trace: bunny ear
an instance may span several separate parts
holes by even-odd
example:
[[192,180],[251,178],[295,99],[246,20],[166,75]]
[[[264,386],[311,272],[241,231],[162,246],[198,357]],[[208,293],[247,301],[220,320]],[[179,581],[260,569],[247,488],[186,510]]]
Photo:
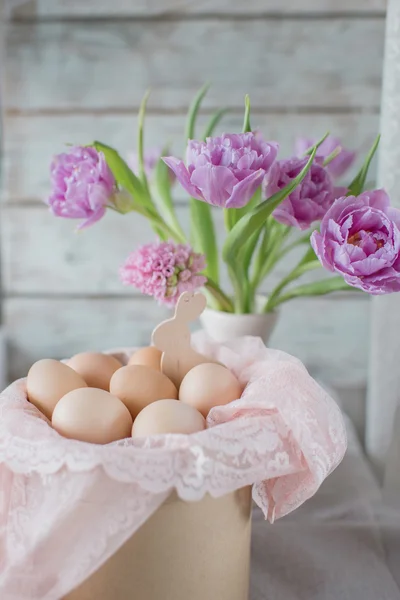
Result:
[[205,309],[207,305],[207,300],[205,295],[199,292],[196,292],[194,298],[196,307],[198,311],[197,316],[201,315]]
[[184,291],[179,297],[176,304],[175,309],[175,316],[177,316],[180,312],[184,311],[185,305],[190,302],[190,300],[193,295],[193,294],[187,291]]
[[202,293],[198,292],[194,293],[188,292],[184,292],[180,296],[176,305],[175,318],[187,322],[197,319],[206,307],[206,297]]

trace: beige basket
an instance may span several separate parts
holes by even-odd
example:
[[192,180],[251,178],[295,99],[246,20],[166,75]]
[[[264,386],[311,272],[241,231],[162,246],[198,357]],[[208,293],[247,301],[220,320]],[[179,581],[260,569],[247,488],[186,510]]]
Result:
[[158,510],[102,567],[74,591],[67,595],[63,600],[247,600],[249,587],[251,522],[251,488],[247,487],[217,499],[207,496],[197,502],[184,502],[174,493]]

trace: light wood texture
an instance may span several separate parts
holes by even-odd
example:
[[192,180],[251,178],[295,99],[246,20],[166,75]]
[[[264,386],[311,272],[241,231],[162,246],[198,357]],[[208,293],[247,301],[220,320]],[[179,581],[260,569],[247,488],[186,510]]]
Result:
[[[89,108],[106,109],[113,107],[124,109],[138,107],[145,89],[151,87],[154,93],[149,105],[175,110],[185,109],[202,83],[209,81],[215,83],[205,101],[205,106],[216,107],[226,104],[241,109],[245,92],[250,92],[253,107],[266,108],[277,107],[281,110],[292,107],[347,107],[370,108],[379,106],[383,41],[384,19],[369,18],[349,20],[341,18],[298,20],[293,19],[229,20],[212,19],[189,21],[120,22],[28,23],[10,24],[8,39],[6,106],[15,110],[80,110]],[[366,41],[360,52],[360,40]]]
[[[134,213],[125,216],[109,211],[104,219],[91,228],[75,233],[76,222],[53,217],[45,206],[17,207],[8,206],[2,213],[1,230],[3,253],[3,285],[6,294],[62,294],[87,294],[138,295],[137,291],[130,287],[123,286],[118,277],[118,270],[127,256],[140,244],[155,240],[156,236],[145,219]],[[300,259],[306,249],[297,248],[285,257],[276,267],[261,287],[266,292],[271,291]],[[225,237],[222,211],[214,209],[215,223],[220,247]],[[187,206],[179,206],[178,215],[185,231],[189,232],[189,210]],[[300,282],[304,283],[328,276],[322,268],[303,276]],[[221,283],[224,290],[229,293],[233,291],[226,270],[221,263]]]
[[21,16],[31,16],[35,14],[39,17],[78,17],[93,18],[94,13],[97,16],[146,16],[175,14],[192,15],[216,14],[228,15],[253,15],[269,13],[284,14],[301,14],[314,13],[318,14],[333,13],[356,13],[365,14],[385,11],[387,0],[251,0],[244,2],[240,0],[116,0],[112,3],[108,0],[38,0],[27,2],[27,6],[16,11]]
[[[365,153],[378,131],[385,0],[248,0],[114,0],[36,0],[17,10],[20,20],[8,25],[5,153],[1,219],[2,271],[5,298],[4,315],[11,345],[10,368],[12,378],[25,373],[32,362],[41,356],[66,356],[82,350],[125,345],[148,345],[153,327],[169,314],[130,288],[124,288],[118,278],[118,267],[136,246],[154,237],[146,221],[133,214],[123,217],[112,214],[90,230],[74,235],[74,222],[53,218],[40,203],[49,190],[48,164],[52,154],[62,151],[64,142],[84,143],[97,138],[118,148],[124,156],[136,146],[136,111],[146,87],[153,87],[146,129],[146,147],[170,142],[174,154],[182,155],[184,114],[195,92],[208,79],[213,85],[205,102],[199,134],[213,109],[226,105],[232,109],[218,131],[240,131],[244,93],[250,92],[253,110],[252,125],[260,128],[268,139],[280,139],[282,156],[290,154],[294,137],[303,134],[320,137],[328,130],[342,139],[344,144]],[[328,298],[305,299],[286,305],[271,343],[302,358],[314,375],[346,391],[346,406],[361,428],[363,407],[360,390],[366,378],[369,313],[369,300],[363,295],[337,294]],[[189,218],[184,195],[177,185],[178,213],[185,227]],[[265,286],[270,290],[295,259],[289,256]],[[217,230],[222,233],[222,214],[216,210]]]
[[[49,192],[49,164],[53,154],[64,151],[66,142],[79,144],[98,139],[117,148],[125,158],[136,146],[136,115],[132,113],[124,115],[109,114],[105,115],[50,115],[8,116],[6,123],[4,178],[3,196],[4,200],[11,200],[44,199]],[[292,154],[294,138],[303,134],[314,136],[320,138],[327,130],[342,139],[343,144],[360,152],[360,159],[354,168],[358,169],[363,157],[379,131],[379,119],[377,114],[339,114],[327,112],[323,114],[282,114],[278,113],[253,115],[254,126],[260,129],[266,138],[280,140],[280,157]],[[171,152],[179,156],[184,152],[184,115],[159,115],[149,114],[146,121],[145,132],[145,147],[158,147],[164,143],[171,142]],[[240,131],[242,124],[242,114],[227,114],[216,131]],[[197,136],[201,134],[209,116],[201,116]],[[179,186],[176,186],[176,194],[181,200],[185,197]],[[375,165],[370,171],[373,178]]]
[[[152,330],[158,322],[168,317],[167,311],[157,306],[153,300],[144,298],[124,298],[10,297],[5,300],[4,315],[11,343],[9,362],[11,377],[22,376],[36,359],[47,357],[67,357],[83,350],[96,350],[124,346],[148,345]],[[271,347],[282,348],[305,361],[312,374],[337,387],[357,387],[365,381],[368,345],[369,323],[369,299],[363,296],[340,296],[335,297],[307,299],[289,303],[282,309],[281,317],[270,343]]]
[[161,370],[174,384],[178,390],[185,375],[193,368],[198,365],[212,361],[194,350],[191,345],[191,328],[192,322],[197,320],[207,306],[207,300],[204,294],[198,293],[183,292],[178,299],[173,317],[162,322],[156,327],[152,333],[152,342],[154,346],[163,352],[161,362]]

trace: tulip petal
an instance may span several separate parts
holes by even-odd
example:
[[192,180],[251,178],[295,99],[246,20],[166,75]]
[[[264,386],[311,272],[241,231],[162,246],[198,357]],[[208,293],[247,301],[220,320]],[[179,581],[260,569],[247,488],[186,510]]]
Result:
[[77,230],[85,229],[86,228],[92,225],[103,217],[106,211],[105,207],[103,206],[102,206],[92,213],[88,218],[83,221],[77,226]]
[[229,168],[223,166],[213,165],[208,163],[203,166],[195,168],[191,176],[191,182],[200,190],[205,201],[210,204],[221,207],[229,207],[227,201],[231,195],[237,180]]
[[248,176],[234,186],[230,197],[226,203],[226,208],[241,208],[248,204],[256,191],[262,183],[265,175],[265,169],[260,169]]
[[379,210],[386,212],[390,205],[390,200],[388,195],[384,189],[379,189],[372,191],[367,191],[360,194],[359,199],[364,200],[366,204]]
[[344,186],[335,186],[333,189],[333,197],[336,199],[345,196],[348,192],[348,188]]
[[170,157],[162,157],[162,159],[165,163],[174,173],[179,182],[185,190],[192,197],[199,200],[204,200],[200,190],[196,186],[192,184],[191,180],[190,175],[183,161],[172,156]]
[[320,261],[323,267],[330,271],[334,270],[331,264],[326,260],[325,251],[325,245],[323,236],[317,231],[314,231],[311,235],[310,239],[310,243],[317,257]]
[[295,227],[300,230],[304,230],[309,228],[309,225],[303,226],[296,218],[293,213],[293,208],[290,199],[286,198],[281,204],[278,208],[273,211],[272,215],[275,219],[275,220],[284,225]]
[[350,167],[353,163],[357,153],[341,148],[340,153],[327,165],[327,169],[333,178],[337,178],[341,177]]

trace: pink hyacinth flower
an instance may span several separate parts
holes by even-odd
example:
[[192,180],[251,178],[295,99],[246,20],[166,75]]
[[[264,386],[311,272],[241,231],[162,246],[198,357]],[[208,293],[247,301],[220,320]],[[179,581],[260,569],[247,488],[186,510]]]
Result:
[[205,269],[206,265],[204,256],[196,253],[187,245],[170,242],[156,242],[140,246],[137,250],[130,254],[120,270],[120,276],[123,283],[137,288],[144,294],[154,297],[159,303],[170,307],[174,306],[181,293],[185,291],[193,291],[205,285],[207,278],[200,273]]
[[194,198],[216,206],[227,208],[239,208],[246,205],[260,186],[266,174],[276,158],[278,146],[275,142],[265,142],[259,134],[249,132],[240,134],[224,134],[220,137],[207,138],[206,142],[189,140],[187,148],[186,164],[181,160],[171,156],[162,158],[166,164],[172,169],[183,188]]

